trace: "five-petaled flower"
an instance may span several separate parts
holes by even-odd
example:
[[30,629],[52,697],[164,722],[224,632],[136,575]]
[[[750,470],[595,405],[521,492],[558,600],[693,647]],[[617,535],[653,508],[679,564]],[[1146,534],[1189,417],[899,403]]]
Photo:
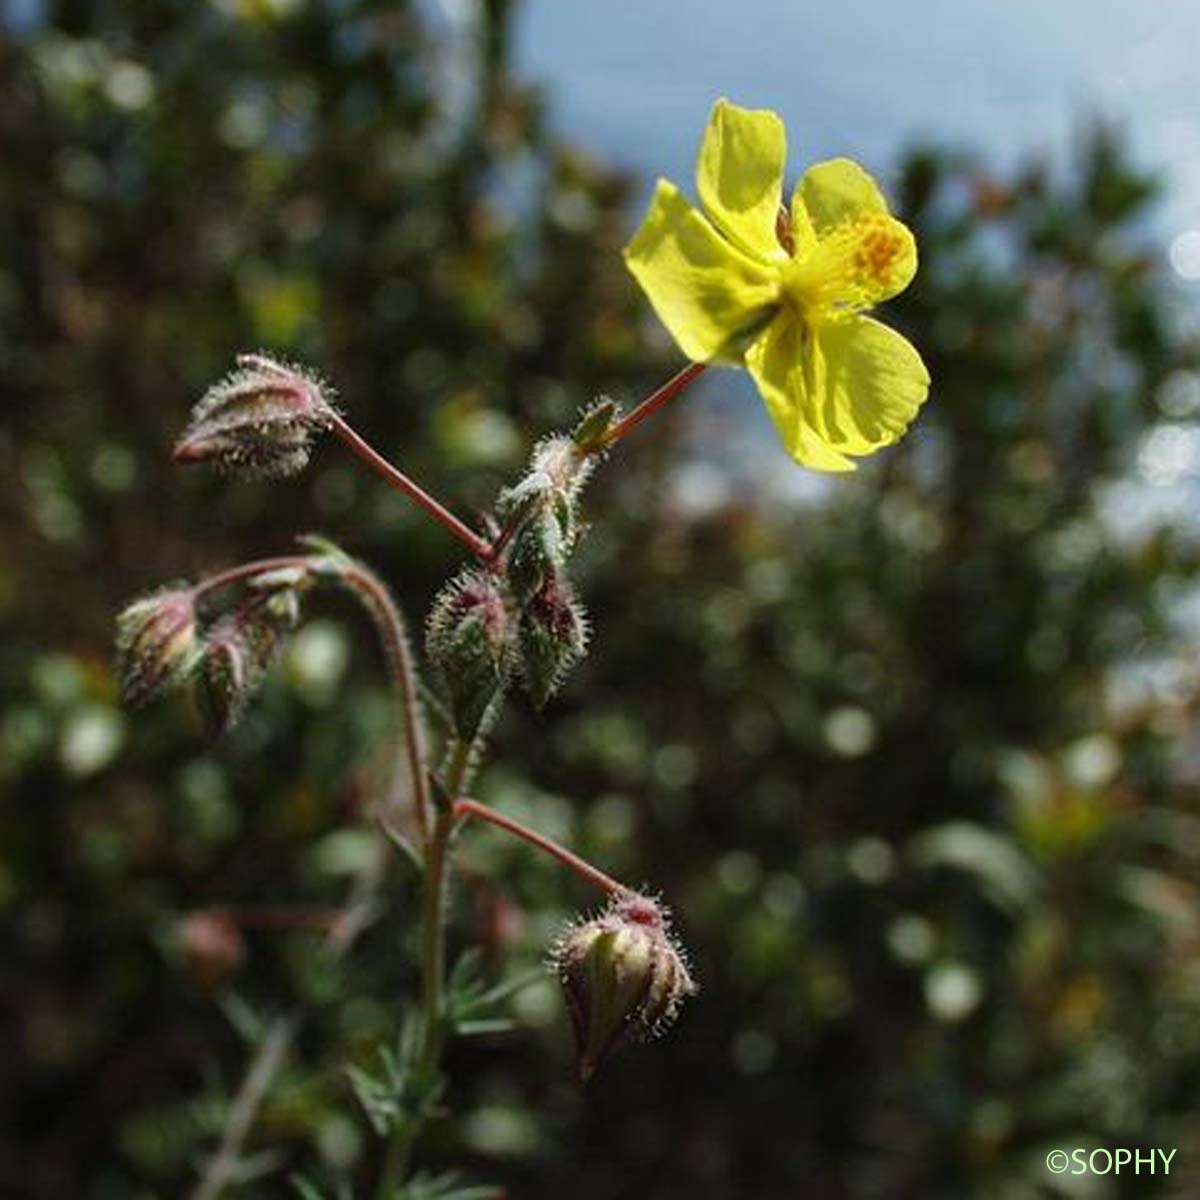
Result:
[[929,375],[916,350],[897,332],[862,314],[903,290],[916,273],[917,255],[912,233],[891,214],[874,180],[852,160],[836,159],[811,166],[797,185],[788,209],[781,205],[787,139],[779,116],[768,110],[747,110],[720,99],[712,110],[697,162],[697,186],[704,213],[692,207],[672,183],[660,179],[645,221],[625,251],[626,263],[683,352],[697,362],[747,366],[787,449],[804,466],[831,471],[854,469],[853,459],[897,441],[928,394]]

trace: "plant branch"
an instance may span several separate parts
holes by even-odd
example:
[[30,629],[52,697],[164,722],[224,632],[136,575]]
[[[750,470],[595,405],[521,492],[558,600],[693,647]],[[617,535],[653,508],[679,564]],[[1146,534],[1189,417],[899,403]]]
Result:
[[481,803],[468,798],[460,798],[454,802],[454,814],[463,819],[474,817],[489,823],[517,837],[554,858],[581,878],[611,896],[627,895],[630,890],[579,856],[547,837],[515,820]]
[[197,597],[207,592],[263,574],[273,571],[294,568],[308,568],[311,559],[304,555],[287,555],[262,559],[236,565],[200,581],[193,589],[193,595]]
[[[343,581],[363,603],[373,618],[384,646],[390,672],[398,692],[403,718],[403,753],[407,766],[415,814],[423,846],[429,839],[429,800],[426,767],[427,758],[414,659],[403,616],[383,581],[362,563],[349,558],[341,575]],[[389,800],[395,803],[398,788],[394,779]]]
[[[445,975],[445,903],[449,850],[456,823],[454,806],[443,802],[437,810],[425,858],[422,891],[421,942],[421,1039],[417,1070],[428,1081],[436,1070],[442,1047],[442,1023]],[[411,1122],[397,1128],[388,1146],[376,1195],[379,1200],[392,1200],[403,1180],[412,1148],[418,1132],[416,1124]],[[446,794],[453,795],[464,788],[471,773],[476,738],[460,740],[451,756],[442,781]]]
[[487,561],[492,551],[489,542],[470,528],[432,496],[376,451],[340,416],[340,415],[334,414],[332,432],[340,441],[392,487],[409,497],[444,527],[466,545],[477,558]]
[[689,363],[636,406],[632,411],[610,428],[589,452],[595,453],[616,443],[678,395],[707,368],[703,363]]

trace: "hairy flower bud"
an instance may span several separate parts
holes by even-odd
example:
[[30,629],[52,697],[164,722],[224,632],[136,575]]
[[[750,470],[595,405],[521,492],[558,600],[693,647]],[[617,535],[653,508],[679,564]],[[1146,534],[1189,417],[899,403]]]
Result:
[[513,624],[504,593],[496,579],[486,572],[468,569],[446,585],[434,601],[427,624],[427,651],[438,673],[457,733],[467,739],[477,731],[506,681],[512,664]]
[[196,700],[205,725],[214,736],[227,732],[237,724],[282,647],[284,635],[293,629],[298,619],[298,602],[294,591],[286,590],[255,598],[215,623],[204,637],[197,675]]
[[529,600],[522,613],[519,634],[521,677],[526,691],[535,705],[541,709],[562,684],[568,671],[585,655],[589,632],[586,616],[569,580],[558,571],[548,575],[541,587]]
[[118,670],[123,702],[131,706],[140,705],[184,679],[195,662],[198,647],[196,615],[193,590],[185,584],[166,588],[135,601],[124,609],[117,619],[117,648]]
[[557,436],[545,439],[534,449],[528,472],[518,484],[501,495],[497,508],[501,520],[518,525],[507,558],[507,576],[515,595],[523,604],[542,586],[547,576],[565,564],[578,539],[577,499],[593,467],[592,461],[581,454],[571,439]]
[[560,979],[575,1032],[581,1077],[586,1081],[612,1052],[633,1040],[643,1040],[662,1032],[673,1020],[683,999],[696,991],[682,951],[670,934],[667,912],[655,901],[645,896],[630,894],[616,898],[600,916],[569,928],[554,950],[552,961]]
[[309,374],[261,355],[240,355],[237,369],[209,389],[193,409],[191,421],[174,450],[174,461],[185,464],[204,463],[248,475],[278,477],[295,474],[306,467],[314,435],[330,426],[335,415],[318,381]]

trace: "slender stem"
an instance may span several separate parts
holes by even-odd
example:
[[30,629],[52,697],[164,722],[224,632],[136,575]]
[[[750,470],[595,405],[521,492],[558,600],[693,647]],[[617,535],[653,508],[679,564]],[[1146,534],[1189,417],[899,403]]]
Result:
[[476,557],[487,561],[491,551],[489,542],[471,529],[433,497],[376,451],[339,415],[334,415],[332,431],[339,440],[391,486],[409,497],[467,546]]
[[[384,646],[390,672],[399,695],[403,722],[403,753],[406,760],[414,808],[422,844],[429,840],[429,801],[426,767],[427,758],[414,659],[403,616],[383,581],[363,564],[350,559],[342,577],[345,584],[352,589],[372,615]],[[397,789],[394,782],[390,798],[395,801]]]
[[[445,966],[445,897],[450,842],[457,823],[453,806],[438,808],[426,850],[422,891],[421,940],[421,1041],[417,1070],[427,1081],[436,1070],[442,1046],[442,1025]],[[415,1122],[408,1122],[397,1129],[388,1146],[376,1195],[379,1200],[392,1200],[403,1180],[418,1130]],[[464,787],[470,774],[474,750],[474,740],[463,740],[458,743],[444,773],[444,787],[453,796]]]
[[265,1095],[285,1058],[298,1024],[297,1016],[289,1015],[274,1022],[267,1032],[238,1092],[223,1132],[221,1142],[202,1179],[192,1194],[192,1200],[216,1200],[235,1176],[242,1147]]
[[[402,708],[404,724],[404,757],[410,778],[415,811],[423,840],[428,838],[428,795],[425,748],[414,666],[403,617],[383,582],[361,563],[348,559],[340,578],[366,606],[377,626]],[[304,1014],[299,1008],[271,1023],[249,1067],[231,1109],[218,1146],[190,1200],[216,1200],[233,1180],[241,1152],[265,1095],[283,1063]],[[383,877],[386,855],[381,853],[360,873],[345,906],[327,930],[323,946],[334,958],[344,955],[370,923],[376,907],[376,896]],[[197,593],[238,581],[266,571],[309,564],[305,556],[283,556],[235,566],[200,583]],[[399,771],[389,787],[389,797],[395,799]]]
[[303,555],[287,555],[262,559],[236,565],[200,581],[193,590],[193,594],[197,597],[212,590],[268,572],[296,567],[301,568],[309,565],[309,558]]
[[707,368],[703,363],[689,363],[661,386],[642,401],[627,415],[609,430],[597,444],[595,450],[604,449],[620,440],[679,394]]
[[488,564],[492,566],[500,561],[502,555],[510,542],[522,525],[524,518],[524,514],[515,514],[509,520],[498,536],[493,542],[489,551]]
[[483,804],[468,798],[460,798],[454,802],[454,815],[464,818],[476,817],[510,833],[554,858],[583,879],[610,895],[617,896],[629,894],[629,889],[577,855],[545,836],[515,820]]
[[[423,962],[422,995],[422,1066],[430,1071],[435,1065],[440,1048],[441,1023],[445,966],[444,896],[449,843],[455,827],[453,807],[447,806],[439,810],[430,844],[424,880],[422,919]],[[454,796],[464,788],[470,775],[475,746],[473,739],[464,739],[458,744],[446,770],[443,782],[447,795]]]

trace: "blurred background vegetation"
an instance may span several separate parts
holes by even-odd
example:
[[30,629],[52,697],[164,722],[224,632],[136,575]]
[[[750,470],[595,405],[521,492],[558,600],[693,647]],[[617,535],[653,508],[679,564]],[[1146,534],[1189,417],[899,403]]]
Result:
[[[586,1090],[574,1084],[565,1014],[549,980],[521,994],[517,1033],[452,1050],[453,1112],[424,1145],[428,1167],[459,1166],[522,1197],[983,1197],[1195,1195],[1200,1188],[1200,956],[1195,524],[1157,521],[1138,462],[1173,478],[1194,448],[1198,350],[1164,283],[1145,215],[1156,187],[1102,129],[1081,140],[1077,161],[995,175],[972,155],[929,148],[906,156],[896,201],[923,246],[923,274],[889,315],[926,354],[936,387],[915,433],[875,465],[800,500],[705,486],[746,397],[719,382],[624,445],[591,491],[582,583],[597,626],[596,650],[544,717],[512,706],[476,792],[671,900],[703,987],[668,1040],[615,1058]],[[393,719],[370,631],[349,606],[317,606],[243,727],[209,745],[184,699],[123,715],[109,665],[113,613],[162,581],[289,549],[293,534],[319,528],[379,568],[416,624],[458,555],[444,535],[329,445],[298,481],[238,484],[174,471],[167,452],[194,398],[245,348],[260,346],[318,366],[359,430],[464,512],[485,507],[536,438],[601,390],[632,401],[678,366],[620,264],[633,182],[551,135],[540,95],[509,73],[509,0],[481,5],[467,92],[445,103],[442,48],[416,5],[398,0],[57,1],[0,25],[0,782],[3,788],[0,871],[0,1195],[110,1199],[182,1195],[221,1123],[256,1021],[305,997],[313,1013],[252,1143],[279,1152],[246,1194],[288,1196],[287,1171],[362,1183],[377,1154],[341,1069],[396,1036],[397,999],[413,987],[412,877],[396,871],[389,910],[340,971],[317,970],[312,932],[251,929],[207,957],[180,935],[189,915],[219,906],[335,905],[368,848],[358,817],[389,750]],[[591,898],[525,849],[479,829],[466,835],[455,903],[457,940],[483,942],[495,972],[538,962],[561,919]],[[1046,1150],[1088,1145],[1178,1148],[1169,1178],[1051,1177]]]

